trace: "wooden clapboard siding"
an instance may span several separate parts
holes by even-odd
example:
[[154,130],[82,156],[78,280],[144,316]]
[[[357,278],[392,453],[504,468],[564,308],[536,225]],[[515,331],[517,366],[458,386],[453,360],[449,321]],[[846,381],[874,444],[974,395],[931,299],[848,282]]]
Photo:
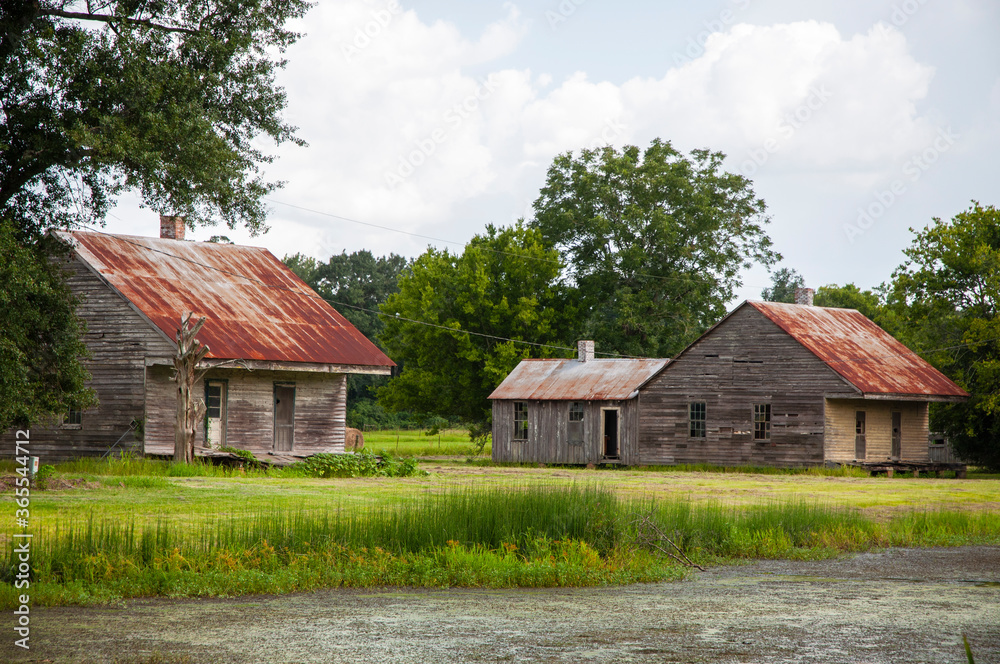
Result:
[[77,428],[55,424],[32,428],[32,449],[46,460],[59,460],[83,456],[102,455],[115,443],[126,450],[141,449],[141,443],[129,429],[132,420],[141,421],[144,416],[144,391],[145,357],[150,356],[169,356],[174,352],[169,342],[159,333],[119,295],[78,259],[70,258],[64,266],[68,273],[68,285],[80,301],[76,312],[88,325],[83,339],[91,354],[83,363],[92,376],[88,384],[96,393],[99,404],[83,413],[82,424]]
[[[640,390],[638,416],[640,464],[708,463],[721,465],[804,466],[824,463],[824,396],[830,393],[849,394],[856,391],[821,361],[752,307],[743,307],[701,338]],[[771,403],[772,424],[770,441],[753,440],[753,404]],[[689,437],[689,403],[706,403],[706,437]]]
[[569,445],[567,427],[570,401],[525,401],[528,405],[528,437],[526,441],[513,441],[514,400],[493,400],[493,424],[492,459],[498,462],[518,462],[572,464],[601,463],[607,461],[603,456],[603,409],[614,408],[619,409],[619,459],[614,460],[624,464],[633,464],[638,462],[637,409],[636,399],[617,401],[584,401],[584,440],[582,445]]
[[[346,375],[283,371],[248,371],[240,369],[213,369],[195,386],[195,394],[204,395],[204,380],[223,380],[227,382],[227,445],[261,454],[271,453],[274,445],[274,383],[295,385],[294,439],[291,455],[306,455],[321,452],[343,452],[346,427]],[[151,454],[172,455],[174,447],[175,384],[169,379],[173,369],[163,366],[150,366],[147,371],[148,396],[145,452]],[[199,431],[198,445],[205,445],[205,432],[203,426]]]
[[[916,462],[929,461],[928,440],[928,404],[924,402],[871,400],[827,399],[826,404],[826,460],[838,462],[865,461],[884,461],[891,458],[891,441],[892,411],[901,412],[901,452],[899,460]],[[866,422],[866,459],[855,459],[855,427],[857,411],[864,411]]]

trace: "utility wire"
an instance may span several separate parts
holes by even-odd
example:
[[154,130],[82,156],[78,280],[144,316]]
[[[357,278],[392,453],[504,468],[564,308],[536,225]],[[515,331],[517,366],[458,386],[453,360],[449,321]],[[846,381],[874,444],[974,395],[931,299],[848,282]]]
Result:
[[[457,246],[467,248],[472,244],[438,238],[414,233],[391,227],[358,220],[344,216],[313,209],[273,199],[265,198],[264,201],[319,215],[341,220],[360,225]],[[694,274],[682,276],[678,275],[655,275],[647,272],[637,271],[635,275],[641,277],[666,281],[679,280],[692,281],[699,281],[705,284],[718,284],[721,278],[713,279]],[[564,267],[563,261],[524,254],[493,249],[481,246],[475,248],[495,254],[553,264]]]
[[[305,291],[284,286],[269,284],[253,277],[151,247],[123,236],[109,233],[74,221],[74,225],[99,234],[119,240],[140,248],[224,274],[255,283],[266,288],[281,290],[320,300],[332,305],[343,306],[377,315],[389,319],[401,320],[420,325],[473,336],[529,346],[575,352],[575,348],[521,340],[456,328],[448,326],[390,314],[360,306],[325,298],[311,290]],[[819,360],[828,364],[885,360],[897,357],[915,356],[920,357],[919,353],[907,348],[908,352],[882,355],[831,360]],[[929,353],[969,347],[1000,340],[1000,337],[926,350],[922,353]],[[633,359],[666,359],[610,353],[594,353],[612,358]],[[783,364],[796,364],[795,360],[784,360]],[[671,363],[676,363],[678,359],[670,359]]]

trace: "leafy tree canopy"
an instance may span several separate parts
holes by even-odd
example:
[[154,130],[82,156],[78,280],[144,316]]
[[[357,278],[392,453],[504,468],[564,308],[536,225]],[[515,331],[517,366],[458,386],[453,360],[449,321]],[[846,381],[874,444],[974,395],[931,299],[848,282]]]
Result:
[[280,118],[286,95],[274,82],[274,73],[284,62],[274,58],[299,36],[283,27],[287,20],[301,16],[310,5],[302,0],[87,0],[4,0],[0,5],[0,199],[0,217],[8,218],[25,238],[49,226],[101,221],[118,194],[129,188],[138,191],[147,207],[186,216],[190,223],[223,220],[230,228],[242,223],[254,233],[265,229],[265,210],[260,198],[277,186],[260,175],[257,164],[271,160],[254,141],[263,136],[278,142],[295,141],[292,128]]
[[61,266],[49,256],[67,256],[58,242],[50,237],[42,237],[28,245],[17,242],[15,230],[8,224],[0,223],[0,312],[0,432],[13,426],[27,427],[49,416],[57,416],[68,411],[70,407],[80,410],[95,404],[93,393],[84,385],[89,376],[77,359],[87,353],[80,338],[82,325],[75,313],[75,302],[59,272]]
[[[458,417],[478,427],[475,433],[482,433],[491,416],[488,395],[524,357],[565,356],[566,351],[467,334],[464,329],[497,337],[566,346],[575,311],[562,289],[554,285],[563,267],[558,254],[543,239],[540,231],[517,224],[511,228],[487,227],[486,232],[473,238],[460,255],[432,248],[415,260],[410,271],[404,272],[399,279],[399,292],[390,296],[381,307],[386,324],[381,339],[392,359],[404,362],[404,371],[379,391],[379,401],[389,408]],[[417,324],[409,320],[428,322],[440,327]]]
[[796,290],[805,286],[805,278],[794,269],[785,268],[781,268],[772,273],[772,285],[762,291],[762,299],[770,302],[795,303]]
[[967,403],[943,405],[932,412],[933,425],[947,432],[956,451],[968,461],[1000,470],[1000,212],[993,206],[984,206],[974,202],[969,209],[958,214],[948,222],[934,217],[933,224],[919,232],[905,254],[909,260],[893,274],[892,294],[895,305],[923,347],[936,350],[929,354],[930,360],[972,395]]
[[672,356],[725,313],[725,308],[740,283],[740,272],[756,262],[768,266],[780,260],[763,228],[768,223],[764,201],[756,196],[747,177],[722,171],[723,154],[699,149],[684,157],[667,142],[656,139],[645,151],[630,145],[619,151],[611,146],[558,156],[548,171],[546,183],[534,205],[535,217],[531,224],[545,241],[555,246],[566,264],[566,276],[579,292],[581,337],[595,339],[598,351],[658,357]]

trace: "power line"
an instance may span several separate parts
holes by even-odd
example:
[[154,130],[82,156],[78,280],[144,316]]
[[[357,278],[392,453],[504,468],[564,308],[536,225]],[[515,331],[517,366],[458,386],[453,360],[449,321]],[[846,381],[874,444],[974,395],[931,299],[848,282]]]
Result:
[[[341,220],[360,225],[442,243],[468,248],[471,244],[414,233],[391,227],[367,222],[336,214],[313,209],[269,198],[263,199],[268,202],[319,215]],[[713,279],[694,274],[682,275],[656,275],[646,272],[636,271],[635,276],[666,281],[676,280],[697,281],[710,285],[719,283],[719,279]],[[492,253],[527,260],[531,260],[564,266],[563,261],[524,254],[493,249],[481,246],[475,248]],[[739,284],[743,286],[752,287],[748,284]],[[756,284],[753,288],[761,287]]]
[[[305,291],[267,283],[253,277],[157,249],[132,240],[126,237],[109,233],[75,222],[74,225],[105,236],[114,238],[140,248],[172,258],[258,284],[263,287],[286,291],[307,297],[320,300],[332,305],[342,306],[374,314],[384,318],[400,320],[415,324],[478,337],[536,347],[575,352],[575,348],[521,340],[451,327],[397,315],[390,315],[373,309],[325,298],[311,290]],[[913,356],[920,357],[919,353],[907,348],[907,352],[882,355],[821,361],[828,364],[883,360],[898,357]],[[1000,337],[981,341],[960,344],[933,349],[927,349],[922,352],[928,353],[951,350],[1000,341]],[[611,353],[595,352],[595,355],[601,355],[612,358],[633,359],[670,359],[668,358],[652,358]],[[796,364],[798,360],[782,360],[783,364]],[[680,358],[673,358],[670,363],[676,363]],[[811,361],[800,361],[805,364],[811,363]]]
[[[403,320],[407,322],[484,338],[538,347],[576,352],[575,348],[521,340],[467,330],[453,328],[448,326],[418,320],[398,315],[391,315],[364,307],[325,298],[311,290],[309,292],[267,283],[253,277],[233,271],[203,263],[199,261],[151,247],[122,236],[109,233],[76,222],[75,225],[93,232],[117,239],[137,247],[207,269],[215,271],[255,283],[263,287],[286,291],[326,302],[332,305],[343,306],[371,313],[390,319]],[[630,357],[625,355],[610,353],[598,353],[605,356],[618,357]]]

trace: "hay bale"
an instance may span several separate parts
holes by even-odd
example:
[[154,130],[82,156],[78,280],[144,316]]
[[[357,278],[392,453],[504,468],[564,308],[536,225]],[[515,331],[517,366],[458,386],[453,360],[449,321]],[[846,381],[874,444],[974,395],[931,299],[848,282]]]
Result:
[[364,437],[362,432],[356,428],[346,427],[345,444],[345,451],[354,450],[360,450],[364,448]]

